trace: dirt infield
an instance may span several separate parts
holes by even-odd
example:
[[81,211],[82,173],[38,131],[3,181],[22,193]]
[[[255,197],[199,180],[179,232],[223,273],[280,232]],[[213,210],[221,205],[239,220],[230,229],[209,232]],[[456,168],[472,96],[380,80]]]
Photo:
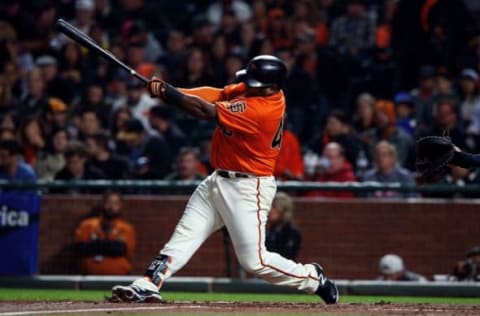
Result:
[[254,303],[210,302],[179,302],[169,301],[159,304],[151,304],[95,302],[74,302],[70,301],[50,302],[11,302],[5,301],[0,303],[0,316],[13,315],[115,315],[127,314],[132,315],[138,314],[187,315],[195,314],[200,315],[288,315],[399,315],[480,315],[480,306],[476,305],[432,304],[393,304],[388,302],[371,304],[345,303],[334,306],[328,306],[321,304],[293,303]]

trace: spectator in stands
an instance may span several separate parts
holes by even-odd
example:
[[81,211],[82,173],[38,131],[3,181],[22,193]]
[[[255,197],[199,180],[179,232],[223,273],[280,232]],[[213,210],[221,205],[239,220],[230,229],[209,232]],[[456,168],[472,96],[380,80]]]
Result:
[[[304,71],[309,74],[310,78],[312,79],[316,78],[317,73],[318,69],[317,67],[321,65],[322,60],[319,60],[319,51],[315,41],[315,32],[311,29],[307,29],[303,30],[299,30],[295,37],[294,47],[298,65]],[[291,47],[291,45],[288,45],[279,47],[277,50],[281,49],[284,47]]]
[[15,109],[20,116],[26,113],[33,116],[35,115],[39,115],[43,112],[46,107],[48,103],[48,98],[46,92],[45,82],[42,77],[41,71],[37,68],[34,68],[26,74],[25,80],[26,86],[25,96],[21,100],[17,108]]
[[345,156],[348,161],[354,168],[361,152],[365,153],[369,162],[370,161],[369,156],[368,149],[364,142],[362,142],[354,132],[350,125],[348,116],[342,111],[338,110],[334,110],[329,114],[324,132],[321,139],[318,143],[321,144],[321,149],[329,143],[334,142],[340,144],[344,150]]
[[[213,40],[210,58],[212,73],[215,82],[215,86],[225,86],[227,77],[226,72],[226,61],[228,52],[227,41],[226,36],[221,32],[215,35]],[[238,68],[238,70],[242,68]]]
[[[326,144],[323,150],[323,155],[316,174],[311,181],[324,182],[355,182],[356,179],[352,164],[346,159],[345,153],[343,148],[340,144],[333,142]],[[308,191],[305,196],[312,197],[320,196],[327,197],[332,197],[347,198],[356,196],[354,192],[344,191],[322,191]]]
[[200,162],[198,157],[198,153],[196,149],[189,147],[182,147],[179,152],[176,159],[174,171],[165,177],[165,180],[180,180],[184,181],[201,180],[205,179],[205,174],[199,173],[199,166]]
[[286,47],[291,47],[293,43],[292,35],[289,29],[289,21],[284,9],[275,7],[268,10],[268,16],[266,29],[265,33],[266,37],[264,44],[268,44],[270,50],[274,51],[281,48]]
[[[235,15],[233,11],[228,10],[223,13],[221,20],[220,25],[214,37],[211,49],[213,53],[215,50],[215,39],[219,39],[223,37],[223,40],[226,48],[229,47],[236,47],[241,44],[241,40],[239,22]],[[218,59],[214,58],[211,62],[218,62]]]
[[138,19],[136,20],[128,20],[123,23],[122,28],[122,36],[126,44],[139,43],[144,43],[143,48],[144,50],[142,59],[148,64],[154,67],[153,63],[163,54],[163,49],[161,45],[152,32],[148,31],[145,24],[142,20]]
[[168,145],[163,136],[159,135],[153,136],[146,131],[141,121],[137,119],[128,119],[123,125],[116,139],[125,144],[123,148],[119,144],[119,153],[127,157],[132,167],[133,177],[140,179],[163,179],[170,171],[172,159]]
[[55,130],[51,133],[51,137],[47,141],[46,149],[39,153],[36,166],[36,170],[39,180],[53,180],[56,173],[57,173],[65,167],[66,163],[65,153],[67,148],[68,143],[70,138],[67,130],[63,128],[60,128]]
[[375,117],[377,128],[370,145],[373,151],[376,144],[382,140],[385,140],[395,146],[397,153],[397,158],[400,165],[405,168],[413,169],[413,157],[414,143],[412,137],[405,132],[395,126],[396,118],[394,106],[393,102],[386,100],[377,100],[375,107]]
[[386,0],[376,6],[370,6],[370,14],[379,14],[376,18],[377,23],[375,41],[375,46],[366,56],[372,64],[368,71],[371,76],[371,83],[369,83],[370,88],[370,92],[381,98],[390,98],[398,87],[398,69],[394,47],[392,45],[392,26],[398,6],[398,0]]
[[108,128],[110,116],[112,109],[112,105],[106,97],[105,93],[105,89],[102,83],[96,82],[92,82],[86,85],[85,94],[83,97],[79,106],[81,111],[82,109],[91,108],[96,112],[101,124],[101,128]]
[[298,139],[295,134],[288,129],[284,129],[282,139],[282,145],[280,149],[280,153],[276,161],[274,172],[274,176],[279,180],[302,180],[303,178],[304,169],[302,156],[301,149],[301,145]]
[[425,126],[429,126],[433,118],[433,112],[434,106],[437,100],[437,95],[435,88],[435,80],[436,72],[435,68],[429,65],[425,65],[419,68],[418,75],[418,87],[411,91],[415,108],[414,112],[416,116],[415,118],[417,126],[417,128],[425,128]]
[[238,80],[237,76],[235,75],[237,71],[241,69],[244,64],[243,51],[242,53],[241,49],[237,49],[227,54],[225,63],[224,67],[225,67],[226,76],[225,81],[223,85],[226,85],[236,83]]
[[298,1],[295,1],[294,9],[293,18],[297,25],[302,22],[304,28],[311,28],[315,33],[315,40],[318,45],[326,45],[328,41],[328,32],[326,24],[324,19],[323,19],[316,2],[312,0],[302,0]]
[[297,64],[293,49],[287,49],[279,49],[276,54],[285,64],[287,68],[287,78],[283,89],[288,106],[286,110],[288,115],[287,126],[298,138],[306,140],[307,136],[309,128],[305,126],[308,120],[309,112],[311,105],[315,103],[315,84],[310,74]]
[[416,124],[414,114],[414,108],[413,99],[411,95],[407,92],[398,92],[394,97],[395,108],[396,122],[396,126],[404,131],[412,137],[414,137],[415,133]]
[[386,254],[380,259],[379,264],[379,271],[380,275],[377,280],[388,281],[405,281],[426,282],[427,280],[425,277],[419,274],[406,270],[403,260],[401,257],[395,254]]
[[453,275],[458,281],[470,281],[480,282],[480,247],[476,246],[478,247],[474,247],[467,252],[465,260],[458,261],[454,268]]
[[133,118],[133,116],[129,109],[125,107],[120,107],[112,113],[111,117],[110,126],[109,130],[111,135],[115,138],[116,138],[123,127],[124,123],[128,120]]
[[5,76],[0,74],[0,114],[2,114],[12,110],[14,105],[14,99],[12,91],[12,87],[10,83]]
[[199,169],[200,173],[204,174],[208,174],[214,171],[214,169],[210,161],[211,144],[211,140],[209,139],[203,139],[199,141],[199,155],[200,165]]
[[437,98],[439,99],[448,98],[453,99],[457,99],[458,97],[456,92],[454,88],[454,85],[452,79],[450,75],[444,72],[439,72],[436,77],[436,88]]
[[357,97],[356,102],[356,113],[354,117],[354,121],[353,126],[360,139],[368,145],[372,140],[376,125],[375,122],[375,106],[376,100],[371,94],[367,93],[362,93]]
[[347,3],[346,14],[335,19],[332,24],[329,36],[329,44],[341,53],[345,53],[353,42],[361,50],[369,49],[375,44],[375,21],[366,10],[364,0],[348,0]]
[[251,18],[252,14],[250,6],[245,2],[241,0],[219,0],[214,2],[208,7],[206,12],[208,20],[213,26],[220,26],[221,18],[225,12],[233,12],[234,15],[239,21],[244,22],[248,21]]
[[132,270],[132,260],[135,248],[136,240],[136,233],[133,225],[121,218],[122,214],[122,195],[118,192],[112,191],[108,191],[104,193],[100,215],[85,219],[77,227],[75,233],[75,240],[77,253],[80,258],[80,273],[88,275],[124,275],[129,274]]
[[75,17],[71,23],[79,29],[86,34],[89,34],[91,29],[95,23],[95,0],[76,0],[75,3],[75,13],[74,11]]
[[[87,164],[89,156],[85,146],[83,143],[77,141],[73,141],[69,143],[65,152],[66,162],[66,166],[55,175],[55,180],[87,180],[104,179],[105,175],[99,170]],[[93,193],[97,190],[88,188],[80,188],[82,189],[65,187],[57,189],[53,191],[60,193]]]
[[186,58],[186,41],[185,34],[179,30],[174,29],[169,31],[167,38],[166,51],[158,60],[158,64],[163,67],[167,76],[166,80],[174,82],[179,80],[181,75],[182,64]]
[[97,113],[93,107],[89,107],[84,109],[80,113],[79,128],[79,132],[78,139],[84,141],[87,137],[92,136],[101,131],[101,123]]
[[100,132],[86,138],[85,141],[86,148],[91,158],[89,162],[90,165],[103,172],[105,179],[127,179],[130,175],[130,166],[127,159],[112,152],[109,147],[109,139],[107,134]]
[[151,133],[151,128],[148,122],[148,113],[151,107],[158,103],[153,99],[145,92],[143,83],[139,80],[135,78],[129,78],[127,82],[127,98],[126,103],[122,105],[117,105],[116,111],[120,107],[125,107],[129,109],[134,118],[140,120],[145,128]]
[[5,61],[5,66],[3,72],[6,80],[10,86],[15,103],[15,106],[22,99],[22,95],[24,92],[24,81],[25,76],[24,72],[28,73],[31,68],[22,69],[18,63],[12,60]]
[[22,154],[24,158],[24,161],[32,166],[32,168],[35,168],[38,156],[38,153],[44,149],[46,143],[45,138],[45,134],[41,125],[39,121],[35,118],[29,118],[25,120],[20,128],[19,133],[22,149]]
[[[364,174],[363,181],[370,181],[382,183],[396,183],[408,185],[414,185],[415,181],[410,171],[399,166],[396,156],[396,150],[393,145],[386,141],[380,141],[375,147],[375,167]],[[367,194],[367,196],[374,197],[394,197],[398,198],[403,197],[412,197],[418,195],[414,193],[395,191],[375,191]]]
[[297,257],[301,246],[302,236],[300,231],[293,223],[293,218],[294,204],[292,199],[286,192],[277,192],[273,200],[271,208],[268,217],[266,229],[265,244],[268,251],[275,252],[288,259],[295,260]]
[[16,135],[14,131],[7,129],[0,129],[0,140],[9,140],[16,139]]
[[24,162],[20,158],[20,152],[21,150],[20,145],[17,141],[13,139],[7,140],[0,140],[0,179],[13,180],[35,181],[36,177],[35,173],[32,167]]
[[26,16],[26,20],[21,21],[26,23],[18,27],[22,34],[20,37],[22,48],[29,51],[35,56],[39,56],[48,52],[49,48],[49,40],[54,38],[55,32],[54,26],[57,15],[57,9],[53,2],[47,2],[40,3],[36,6],[24,6],[23,8],[28,10]]
[[74,97],[79,97],[82,90],[82,85],[84,82],[85,63],[83,57],[80,46],[74,41],[65,43],[60,52],[59,64],[58,68],[60,80],[65,80],[74,90]]
[[465,69],[461,72],[460,87],[460,110],[461,118],[465,123],[465,128],[467,133],[472,134],[480,135],[480,91],[479,87],[478,82],[479,77],[477,72],[473,69]]
[[61,77],[59,71],[58,66],[58,62],[56,58],[50,55],[42,55],[36,59],[35,64],[39,68],[41,73],[42,79],[45,83],[45,90],[47,95],[59,98],[65,102],[69,103],[73,101],[75,90],[74,82]]
[[172,155],[176,155],[178,153],[179,149],[185,146],[187,142],[187,138],[184,132],[180,128],[174,119],[174,113],[168,106],[164,105],[157,105],[150,108],[149,119],[149,123],[152,128],[163,136],[168,144],[170,151]]
[[473,149],[468,147],[466,142],[467,136],[459,121],[458,115],[457,104],[453,100],[447,99],[441,99],[436,105],[436,110],[432,121],[430,121],[428,126],[418,127],[418,136],[436,135],[441,136],[447,134],[451,138],[453,143],[457,145],[461,149],[469,148],[471,150]]
[[66,104],[60,99],[52,97],[48,98],[48,105],[43,113],[41,123],[45,133],[46,138],[49,139],[54,131],[60,128],[65,128],[69,127],[67,114],[68,108]]
[[[267,4],[262,0],[253,0],[251,4],[252,16],[250,24],[252,26],[249,26],[250,30],[256,30],[260,33],[265,33],[267,26],[268,21],[266,20],[268,19],[267,14]],[[249,22],[241,24],[244,26],[248,24],[250,23],[247,23]],[[247,59],[251,59],[249,54]],[[244,43],[245,45],[245,40]]]
[[[110,63],[106,60],[102,58],[92,50],[88,50],[84,59],[84,75],[83,75],[85,83],[99,81],[103,83],[109,82],[114,69],[117,69],[114,63]],[[123,58],[120,60],[124,60],[124,54],[122,49],[122,53],[117,55],[118,50],[113,50],[115,46],[110,46],[108,37],[105,36],[103,25],[98,24],[94,24],[90,30],[89,36],[97,43],[102,47],[112,49],[112,53],[118,58]],[[84,85],[81,86],[84,88]]]
[[187,88],[191,88],[201,86],[205,86],[212,85],[214,79],[212,76],[210,67],[208,61],[208,55],[198,46],[194,46],[189,49],[187,54],[186,59],[184,66],[183,72],[176,85]]
[[7,130],[15,134],[17,130],[17,124],[18,126],[17,118],[13,111],[9,111],[0,116],[0,129],[3,130]]
[[[118,71],[116,74],[112,75],[113,77],[109,82],[108,88],[106,90],[106,97],[108,101],[112,106],[111,113],[123,107],[126,107],[126,103],[128,99],[127,79],[122,72]],[[111,117],[108,118],[111,119]]]
[[156,70],[156,64],[149,62],[147,62],[145,58],[146,54],[146,47],[147,43],[143,40],[139,40],[134,42],[133,41],[128,43],[127,54],[127,62],[129,66],[140,74],[144,76],[149,78],[149,77],[153,76]]
[[[243,23],[241,26],[241,45],[238,47],[242,50],[244,59],[249,60],[260,53],[260,50],[264,40],[264,33],[266,26],[266,15],[264,15],[265,11],[259,14],[264,17],[259,17],[259,19],[264,20],[265,23],[261,22],[259,23],[263,26],[256,28],[255,23],[253,20],[251,22]],[[260,10],[264,10],[265,5],[262,0],[254,1],[253,5],[260,4],[259,6],[264,8]]]
[[[2,44],[0,44],[0,57],[2,60],[0,63],[0,69],[4,69],[8,73],[7,68],[13,64],[17,65],[17,71],[19,68],[25,71],[29,70],[34,66],[33,57],[30,51],[26,50],[21,43],[19,39],[19,34],[17,29],[13,28],[11,24],[0,18],[0,36],[0,40]],[[17,78],[24,74],[20,72],[17,76]],[[13,81],[10,81],[10,84],[15,85]],[[26,26],[27,22],[23,25]]]

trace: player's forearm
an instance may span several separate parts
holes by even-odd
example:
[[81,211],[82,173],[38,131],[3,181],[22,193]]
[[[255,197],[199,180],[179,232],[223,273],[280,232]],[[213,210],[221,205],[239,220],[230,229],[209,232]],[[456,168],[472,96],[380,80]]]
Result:
[[451,164],[464,168],[480,167],[480,154],[473,154],[461,151],[462,152],[455,152]]
[[222,100],[224,96],[223,89],[216,88],[204,86],[205,87],[191,88],[193,89],[178,88],[179,91],[185,94],[196,96],[206,101],[211,103]]
[[214,105],[196,96],[182,93],[180,90],[173,87],[165,83],[165,89],[163,93],[163,97],[166,102],[181,109],[182,110],[198,118],[208,120],[214,121],[216,118],[216,110]]

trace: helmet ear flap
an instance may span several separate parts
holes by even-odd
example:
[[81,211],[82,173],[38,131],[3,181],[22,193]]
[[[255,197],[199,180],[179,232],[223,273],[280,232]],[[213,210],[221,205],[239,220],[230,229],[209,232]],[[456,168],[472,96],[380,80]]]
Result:
[[245,69],[240,69],[242,70],[238,70],[235,74],[236,81],[237,83],[241,82],[245,82],[245,81],[247,77],[247,70]]

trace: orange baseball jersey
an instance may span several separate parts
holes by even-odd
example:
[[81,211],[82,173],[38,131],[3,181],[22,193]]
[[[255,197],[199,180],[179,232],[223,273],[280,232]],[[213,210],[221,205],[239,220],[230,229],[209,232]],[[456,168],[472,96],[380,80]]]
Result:
[[102,228],[100,217],[95,217],[86,219],[80,223],[75,233],[75,241],[80,242],[87,243],[96,239],[106,240],[123,241],[126,246],[126,256],[110,257],[106,256],[100,257],[85,257],[80,259],[80,266],[82,273],[87,274],[110,275],[119,275],[131,273],[132,268],[131,260],[135,247],[136,239],[136,235],[134,227],[126,221],[117,218],[113,223],[113,227],[109,233],[105,232]]
[[279,92],[273,95],[265,97],[244,97],[245,85],[241,83],[227,86],[223,90],[206,87],[194,89],[182,89],[183,92],[201,97],[210,102],[215,103],[217,111],[218,125],[214,132],[212,139],[210,159],[213,167],[219,169],[243,172],[259,176],[269,176],[273,174],[276,158],[278,157],[281,145],[283,129],[283,120],[285,109],[285,100],[283,92]]

